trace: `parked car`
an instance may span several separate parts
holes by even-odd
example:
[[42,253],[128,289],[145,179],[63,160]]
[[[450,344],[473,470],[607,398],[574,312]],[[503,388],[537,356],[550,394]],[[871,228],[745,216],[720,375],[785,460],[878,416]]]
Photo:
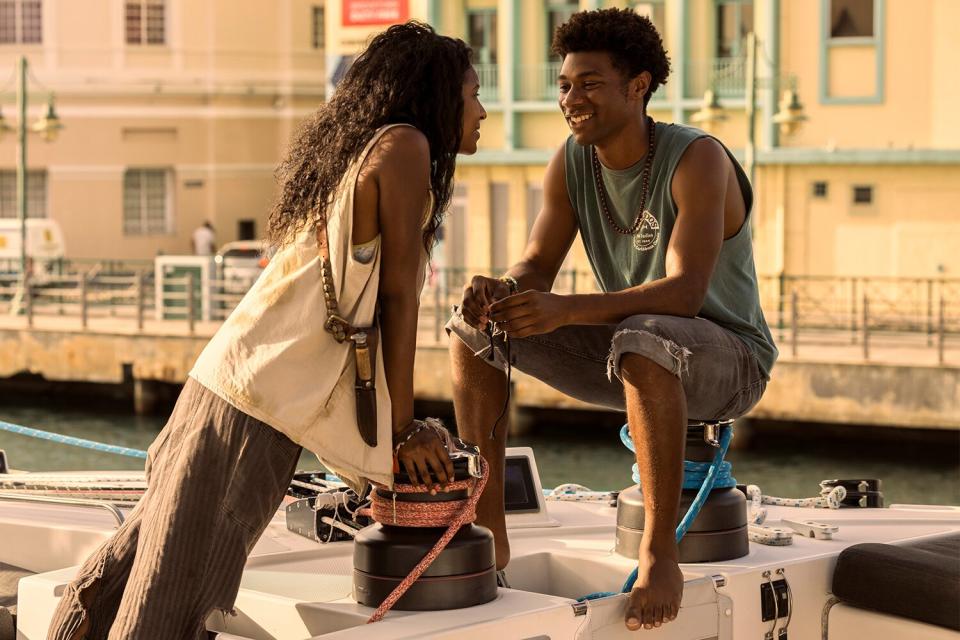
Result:
[[252,241],[235,241],[224,244],[215,255],[214,260],[218,274],[218,278],[224,281],[225,287],[233,291],[249,288],[267,265],[273,252],[262,239]]
[[[55,266],[64,259],[65,246],[63,234],[59,225],[54,219],[33,219],[26,220],[27,261],[28,269],[35,284],[41,283],[54,272]],[[0,224],[0,272],[12,276],[19,276],[20,270],[21,240],[21,231],[19,219],[1,219]]]

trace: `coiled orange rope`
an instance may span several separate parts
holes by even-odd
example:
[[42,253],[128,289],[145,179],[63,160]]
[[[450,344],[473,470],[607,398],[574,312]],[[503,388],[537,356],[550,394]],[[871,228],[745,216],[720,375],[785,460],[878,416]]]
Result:
[[[447,529],[435,545],[379,606],[366,623],[380,621],[386,614],[435,560],[463,525],[473,522],[476,518],[475,507],[485,487],[489,473],[488,463],[480,456],[481,477],[451,483],[446,491],[468,490],[468,499],[445,502],[399,502],[379,496],[377,491],[373,491],[371,514],[374,520],[383,524],[412,527],[437,527],[447,525]],[[394,493],[423,493],[423,486],[394,484]]]

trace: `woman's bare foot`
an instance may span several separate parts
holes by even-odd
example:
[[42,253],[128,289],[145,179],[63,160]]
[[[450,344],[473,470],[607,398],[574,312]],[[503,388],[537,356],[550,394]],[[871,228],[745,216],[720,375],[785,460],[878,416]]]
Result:
[[638,560],[638,576],[629,598],[625,619],[626,627],[631,630],[639,630],[642,626],[647,629],[657,627],[676,618],[679,611],[683,591],[684,577],[678,566],[676,551],[656,553],[648,549],[641,548]]

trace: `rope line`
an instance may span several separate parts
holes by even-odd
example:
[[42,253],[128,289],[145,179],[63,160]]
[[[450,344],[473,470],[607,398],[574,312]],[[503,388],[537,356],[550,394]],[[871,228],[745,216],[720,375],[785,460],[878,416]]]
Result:
[[[684,488],[699,488],[698,492],[676,530],[675,539],[679,543],[699,513],[711,491],[715,488],[727,488],[736,486],[736,481],[730,474],[730,465],[723,460],[727,452],[733,433],[732,424],[721,429],[720,445],[716,450],[711,464],[684,462]],[[619,593],[630,593],[637,579],[639,567],[635,567],[628,576]],[[620,433],[623,444],[631,451],[636,451],[627,425],[623,425]],[[615,592],[595,592],[579,598],[580,602],[617,595]],[[639,483],[636,463],[634,467],[635,482]],[[733,484],[717,484],[721,479],[726,483]],[[727,465],[724,476],[723,464]],[[688,477],[688,464],[690,469]]]
[[[684,476],[682,488],[686,490],[699,490],[714,463],[695,462],[684,460]],[[717,471],[717,477],[713,488],[731,488],[737,486],[737,480],[731,475],[732,464],[726,461],[722,461]],[[635,452],[635,447],[630,436],[628,426],[624,425],[621,429],[620,434],[621,441],[631,452]],[[641,482],[638,466],[635,462],[632,466],[632,481],[639,486]],[[733,427],[723,429],[724,433]]]
[[10,423],[0,420],[0,430],[20,435],[101,452],[106,453],[142,459],[146,459],[147,455],[146,451],[102,443],[90,440],[44,431]]
[[[368,624],[381,620],[386,614],[406,592],[409,588],[429,567],[440,554],[461,527],[475,519],[475,507],[485,487],[489,474],[489,467],[484,458],[480,457],[481,478],[465,481],[471,485],[475,485],[468,499],[462,502],[462,508],[456,516],[451,520],[447,529],[435,545],[379,606],[367,621]],[[422,492],[422,488],[394,484],[396,492],[403,492],[410,493],[416,491]],[[402,511],[417,503],[397,503],[393,501]],[[374,492],[374,501],[384,500]],[[418,503],[424,505],[435,505],[438,503]],[[390,505],[391,510],[396,507]]]

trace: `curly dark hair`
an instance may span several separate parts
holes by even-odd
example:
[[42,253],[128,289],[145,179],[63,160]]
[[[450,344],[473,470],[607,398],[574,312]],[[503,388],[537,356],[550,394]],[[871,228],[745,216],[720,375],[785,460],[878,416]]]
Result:
[[411,21],[393,26],[375,36],[345,74],[331,99],[299,127],[285,158],[275,173],[281,189],[269,215],[269,230],[272,241],[279,245],[285,244],[314,221],[315,210],[322,217],[350,163],[355,159],[379,128],[387,124],[404,123],[415,126],[428,140],[431,160],[430,183],[434,198],[431,217],[424,229],[423,242],[428,251],[432,248],[435,236],[451,197],[456,158],[462,135],[463,102],[462,89],[465,74],[471,65],[472,50],[461,40],[439,35],[427,24]]
[[652,95],[660,85],[665,84],[670,71],[670,60],[665,50],[659,33],[649,18],[637,14],[629,9],[610,8],[598,10],[577,12],[566,22],[556,29],[552,42],[552,51],[562,58],[572,52],[606,52],[610,55],[613,66],[631,79],[643,71],[648,71],[652,78],[649,90],[644,97],[644,107],[648,104]]

